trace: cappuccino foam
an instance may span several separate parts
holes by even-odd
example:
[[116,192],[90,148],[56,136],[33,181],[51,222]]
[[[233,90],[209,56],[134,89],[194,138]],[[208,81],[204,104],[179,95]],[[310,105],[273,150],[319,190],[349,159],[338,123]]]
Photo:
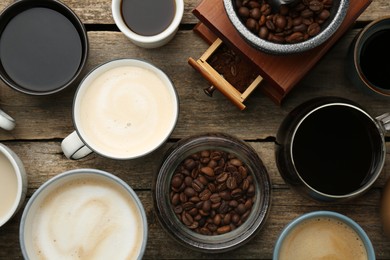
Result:
[[29,240],[33,245],[27,248],[33,248],[34,252],[29,252],[33,259],[136,259],[140,252],[144,235],[141,215],[135,203],[125,189],[119,185],[97,177],[87,176],[69,181],[50,191],[35,209],[37,209],[30,222],[31,234]]
[[342,222],[332,218],[317,218],[306,220],[299,224],[286,236],[280,249],[280,256],[279,260],[294,260],[298,259],[303,260],[319,260],[323,259],[342,260],[348,259],[361,260],[367,260],[368,258],[366,250],[363,242],[357,233],[349,226]]
[[94,79],[80,96],[79,107],[76,117],[79,123],[79,130],[87,143],[96,150],[116,158],[127,158],[142,155],[152,150],[164,141],[172,131],[177,115],[177,103],[174,91],[153,71],[135,66],[123,66],[108,70]]

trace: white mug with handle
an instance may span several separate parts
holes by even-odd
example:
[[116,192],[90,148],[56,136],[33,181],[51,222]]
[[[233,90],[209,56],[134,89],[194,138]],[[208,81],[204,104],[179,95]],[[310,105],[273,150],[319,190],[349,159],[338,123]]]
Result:
[[73,119],[75,130],[63,140],[61,145],[64,153],[69,159],[80,159],[93,152],[107,158],[122,160],[137,158],[152,152],[160,146],[168,139],[176,124],[179,111],[179,105],[178,96],[172,82],[164,72],[150,63],[142,60],[134,59],[118,59],[103,64],[97,67],[88,74],[80,84],[76,92],[73,105]]

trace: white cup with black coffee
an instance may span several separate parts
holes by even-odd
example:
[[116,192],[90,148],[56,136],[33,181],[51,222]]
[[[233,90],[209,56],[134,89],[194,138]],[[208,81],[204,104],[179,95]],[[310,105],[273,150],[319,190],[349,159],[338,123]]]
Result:
[[175,36],[181,21],[184,11],[184,0],[141,0],[112,0],[112,13],[114,21],[122,33],[138,46],[145,48],[155,48],[160,47],[168,43]]

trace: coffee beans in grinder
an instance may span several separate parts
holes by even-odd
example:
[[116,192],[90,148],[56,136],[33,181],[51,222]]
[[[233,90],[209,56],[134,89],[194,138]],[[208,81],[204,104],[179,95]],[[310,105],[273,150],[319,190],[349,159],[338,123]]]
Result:
[[243,23],[249,30],[263,39],[276,43],[286,43],[290,44],[302,42],[320,33],[322,25],[327,21],[330,16],[330,10],[333,5],[333,0],[302,0],[292,5],[281,5],[278,11],[273,11],[270,5],[264,0],[236,0],[237,13]]

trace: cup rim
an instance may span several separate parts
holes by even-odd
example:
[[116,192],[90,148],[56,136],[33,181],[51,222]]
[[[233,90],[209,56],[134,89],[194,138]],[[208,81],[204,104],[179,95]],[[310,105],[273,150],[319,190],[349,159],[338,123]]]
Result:
[[282,244],[287,235],[297,226],[301,223],[307,220],[320,217],[333,218],[341,221],[345,224],[352,228],[359,236],[364,244],[367,254],[369,260],[375,260],[375,253],[374,248],[370,239],[367,234],[359,224],[349,217],[343,214],[334,211],[322,210],[318,210],[320,211],[315,211],[302,214],[291,221],[285,226],[279,235],[276,241],[273,252],[273,260],[279,259],[279,252]]
[[150,36],[145,36],[135,33],[128,28],[125,23],[121,15],[120,11],[121,7],[120,7],[122,0],[113,0],[111,5],[113,18],[120,31],[124,34],[130,39],[136,42],[149,44],[158,42],[163,40],[167,38],[175,32],[179,25],[182,19],[184,12],[184,0],[174,0],[176,5],[176,11],[173,19],[169,26],[165,30],[158,34]]
[[[377,94],[383,96],[390,97],[390,90],[385,89],[378,86],[371,82],[364,74],[360,65],[360,56],[361,50],[366,40],[371,37],[377,32],[385,30],[390,30],[390,16],[385,16],[372,21],[367,25],[365,26],[357,36],[356,41],[353,48],[353,60],[354,66],[357,71],[357,75],[364,85],[372,91]],[[389,23],[381,27],[378,25],[382,23]]]
[[0,221],[0,227],[2,226],[10,220],[18,210],[20,201],[21,201],[23,194],[23,184],[22,173],[15,159],[12,155],[10,149],[3,144],[0,143],[0,153],[4,155],[11,164],[16,175],[17,181],[17,194],[12,206]]
[[[83,23],[75,12],[68,6],[64,3],[58,0],[43,0],[35,1],[23,0],[19,0],[14,2],[10,4],[4,9],[0,12],[0,17],[2,17],[7,13],[12,13],[14,9],[18,10],[21,7],[23,11],[37,7],[44,7],[53,10],[53,6],[57,6],[59,9],[55,9],[55,11],[65,16],[72,24],[77,31],[82,45],[82,53],[80,62],[77,70],[75,73],[66,83],[51,90],[45,91],[35,91],[22,86],[8,79],[7,73],[0,73],[0,77],[7,85],[13,89],[22,93],[30,95],[37,96],[49,95],[57,93],[65,89],[71,85],[77,80],[84,68],[86,64],[89,52],[89,42],[88,38],[87,31]],[[11,17],[14,17],[22,12],[18,11]],[[47,3],[47,5],[42,5],[42,3]],[[3,34],[1,30],[0,35]],[[71,20],[68,16],[71,16]]]
[[25,240],[23,236],[25,228],[25,224],[30,210],[36,200],[44,190],[64,178],[71,178],[78,175],[83,174],[95,174],[108,180],[114,182],[118,185],[124,188],[128,193],[136,205],[141,217],[143,224],[143,237],[140,252],[138,259],[141,259],[144,254],[146,247],[148,235],[148,223],[146,215],[145,209],[141,201],[133,189],[124,181],[111,173],[104,171],[96,169],[88,168],[80,168],[63,172],[55,176],[48,180],[39,187],[34,193],[31,197],[26,205],[21,218],[19,230],[19,235],[20,247],[21,247],[23,256],[28,259],[27,251],[25,243]]
[[[79,85],[74,95],[73,103],[72,108],[72,117],[75,130],[78,136],[85,145],[92,151],[98,154],[107,158],[119,160],[123,160],[134,159],[139,158],[151,153],[156,150],[165,142],[166,142],[174,130],[178,120],[180,107],[179,104],[179,97],[173,82],[165,72],[161,69],[155,65],[147,61],[142,59],[132,58],[120,58],[105,62],[96,66],[96,67],[89,71],[82,80]],[[174,106],[175,110],[174,119],[171,123],[170,130],[166,134],[166,136],[157,143],[156,143],[152,149],[133,155],[120,157],[106,153],[100,151],[89,144],[86,140],[87,140],[83,135],[80,127],[78,124],[77,116],[75,111],[76,107],[77,101],[79,97],[80,90],[85,88],[85,82],[95,75],[100,75],[100,70],[103,70],[113,64],[116,66],[120,66],[120,64],[145,67],[150,70],[157,73],[159,78],[163,79],[165,81],[170,84],[166,84],[167,90],[172,92],[172,97],[174,98],[175,102]]]

